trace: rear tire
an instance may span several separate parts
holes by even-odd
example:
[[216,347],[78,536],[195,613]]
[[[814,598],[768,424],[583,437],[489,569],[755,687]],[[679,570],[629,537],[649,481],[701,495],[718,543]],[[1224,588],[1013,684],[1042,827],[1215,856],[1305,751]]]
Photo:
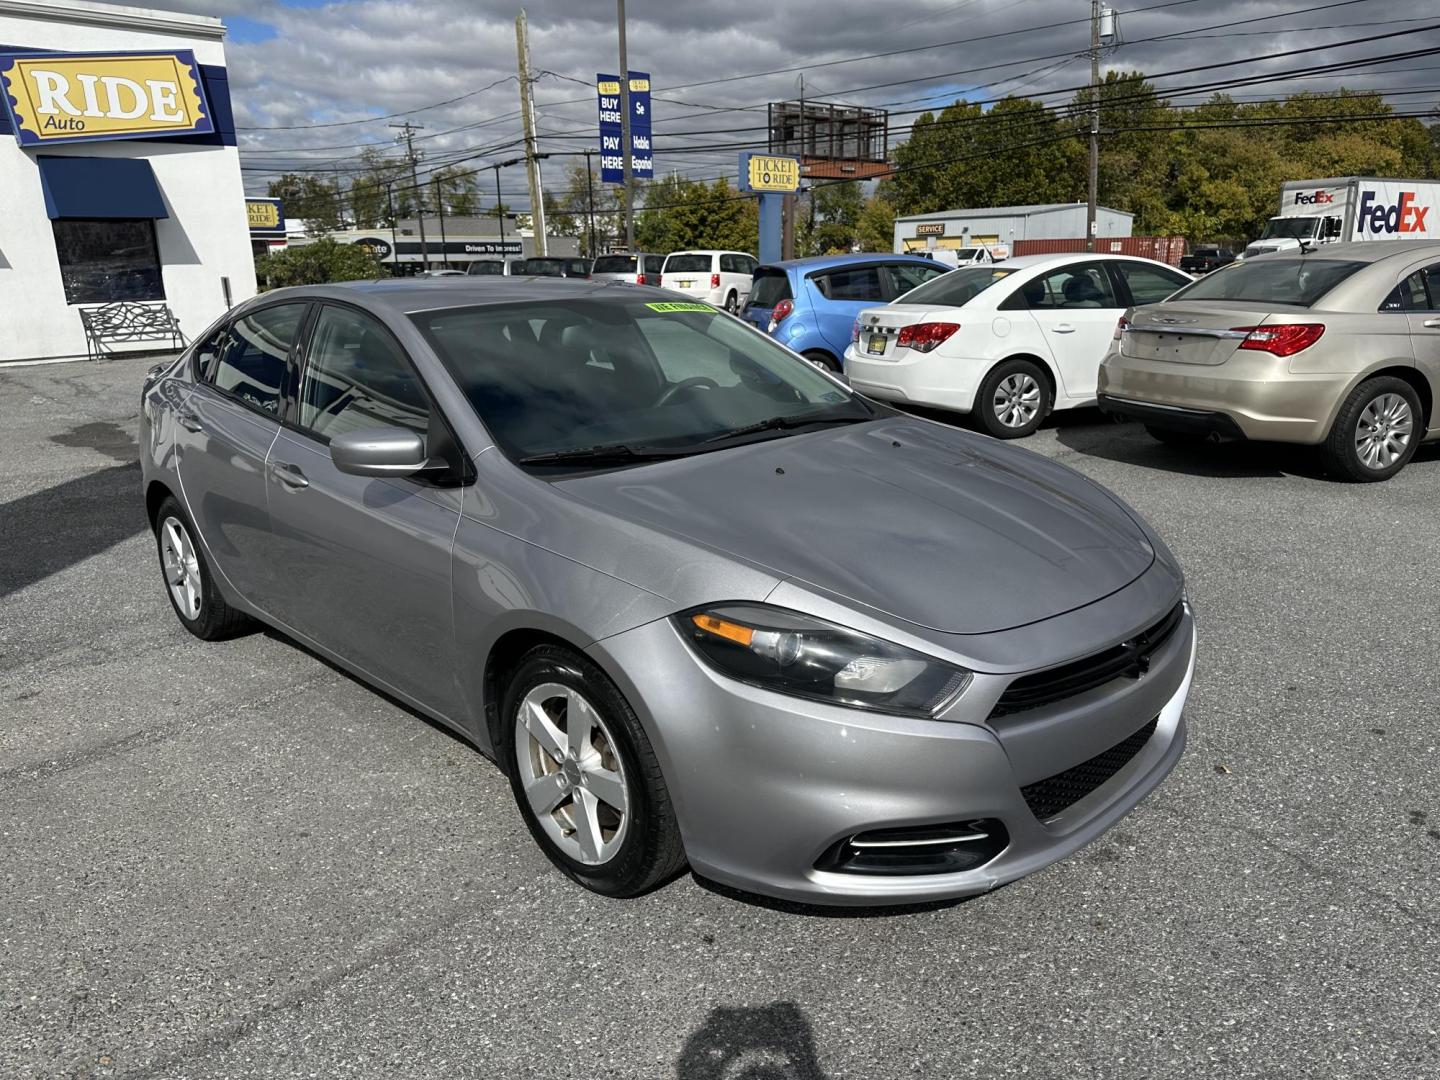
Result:
[[611,897],[634,897],[673,877],[686,863],[680,832],[661,769],[642,725],[616,686],[592,661],[566,648],[544,644],[524,655],[504,695],[500,747],[520,812],[537,844],[556,867],[585,888]]
[[1424,433],[1425,421],[1418,396],[1411,385],[1398,377],[1382,376],[1364,381],[1346,398],[1321,449],[1322,458],[1328,471],[1339,478],[1353,482],[1376,482],[1389,479],[1403,469],[1413,456]]
[[724,310],[732,314],[737,313],[739,309],[737,293],[732,290],[727,295],[724,305]]
[[196,637],[208,641],[224,640],[248,630],[254,623],[249,616],[228,604],[216,585],[203,550],[196,540],[196,532],[187,514],[173,496],[167,496],[159,506],[154,521],[158,552],[163,578],[172,607],[183,626]]
[[802,354],[804,358],[816,366],[835,374],[839,374],[842,370],[840,362],[827,352],[820,350],[809,350]]
[[984,432],[996,438],[1009,439],[1025,437],[1034,432],[1049,413],[1053,403],[1048,376],[1035,362],[1020,357],[1000,363],[985,376],[976,395],[973,411],[977,423]]

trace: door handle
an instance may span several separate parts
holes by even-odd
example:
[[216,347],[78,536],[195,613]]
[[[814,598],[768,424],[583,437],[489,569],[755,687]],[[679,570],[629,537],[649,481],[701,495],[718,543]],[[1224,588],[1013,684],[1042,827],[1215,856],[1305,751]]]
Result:
[[1430,318],[1423,321],[1423,326],[1427,328],[1440,328],[1440,318]]
[[1056,333],[1066,334],[1075,332],[1075,328],[1073,325],[1066,323],[1062,323],[1052,327],[1052,331]]
[[176,412],[176,419],[180,426],[193,433],[199,433],[204,430],[203,425],[198,417],[194,414],[188,411],[181,410]]
[[309,482],[300,467],[291,463],[277,462],[271,466],[280,482],[290,487],[298,489],[308,487]]

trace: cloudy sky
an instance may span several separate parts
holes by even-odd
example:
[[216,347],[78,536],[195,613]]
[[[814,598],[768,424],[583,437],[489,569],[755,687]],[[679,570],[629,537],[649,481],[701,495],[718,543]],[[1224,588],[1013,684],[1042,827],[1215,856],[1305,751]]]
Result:
[[[630,67],[652,74],[656,175],[673,169],[700,179],[735,173],[736,144],[764,140],[765,102],[797,97],[803,76],[805,98],[890,107],[892,128],[910,124],[918,110],[965,95],[977,100],[1017,92],[1059,102],[1088,77],[1089,5],[1082,0],[785,0],[740,4],[674,0],[630,0],[627,6]],[[151,0],[149,5],[218,16],[229,26],[227,57],[249,191],[262,193],[267,179],[286,169],[353,170],[362,145],[397,153],[389,123],[408,118],[425,129],[416,140],[427,168],[453,162],[468,168],[516,155],[520,131],[513,0]],[[1156,80],[1173,97],[1199,84],[1354,61],[1355,69],[1234,88],[1237,98],[1265,98],[1304,88],[1323,90],[1341,85],[1383,90],[1398,110],[1420,111],[1440,103],[1440,56],[1376,62],[1384,54],[1440,47],[1440,11],[1376,0],[1117,0],[1121,45],[1106,52],[1104,65],[1156,74],[1223,62],[1224,68]],[[594,75],[618,67],[615,7],[609,0],[530,0],[527,6],[542,148],[559,154],[596,145]],[[524,206],[522,170],[502,172],[506,202]],[[1355,38],[1407,31],[1403,37],[1351,44]],[[558,180],[564,158],[547,161],[546,174]]]

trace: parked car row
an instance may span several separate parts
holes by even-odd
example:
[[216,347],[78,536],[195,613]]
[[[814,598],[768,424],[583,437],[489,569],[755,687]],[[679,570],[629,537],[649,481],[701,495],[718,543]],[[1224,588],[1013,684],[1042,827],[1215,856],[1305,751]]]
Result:
[[542,257],[476,260],[468,266],[466,274],[477,276],[562,277],[621,281],[638,285],[660,285],[668,273],[665,287],[737,313],[749,297],[757,260],[746,253],[720,250],[679,251],[663,256],[651,253],[616,254],[601,256],[593,260],[582,257]]

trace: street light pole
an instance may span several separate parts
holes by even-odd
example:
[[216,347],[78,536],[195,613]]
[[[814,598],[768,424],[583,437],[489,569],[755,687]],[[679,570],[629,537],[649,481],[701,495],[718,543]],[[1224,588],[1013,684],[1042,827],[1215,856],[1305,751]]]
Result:
[[626,249],[631,252],[635,251],[632,194],[633,189],[630,103],[626,35],[625,0],[617,0],[619,51],[619,76],[621,92],[622,124],[622,150]]

